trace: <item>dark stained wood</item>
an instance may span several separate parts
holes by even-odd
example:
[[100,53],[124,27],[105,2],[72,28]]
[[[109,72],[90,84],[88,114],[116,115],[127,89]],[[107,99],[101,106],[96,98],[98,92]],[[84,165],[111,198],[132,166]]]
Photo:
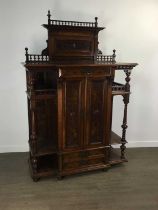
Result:
[[[93,147],[97,145],[106,145],[106,127],[108,126],[106,122],[107,116],[107,105],[108,99],[107,95],[108,89],[108,83],[107,81],[109,77],[88,77],[87,80],[87,117],[87,121],[86,123],[87,127],[87,131],[86,135],[87,139],[87,146]],[[109,119],[108,122],[110,122]]]
[[63,133],[63,137],[62,141],[63,145],[63,150],[68,149],[72,150],[74,148],[82,148],[83,146],[83,120],[84,100],[84,79],[79,77],[80,78],[63,78],[62,88],[63,90],[62,96],[63,96],[62,100],[63,112],[62,121],[63,119],[63,131],[59,131]]
[[[28,105],[29,139],[30,154],[29,159],[29,163],[32,179],[37,182],[41,177],[56,176],[60,179],[64,176],[77,173],[101,169],[106,169],[115,164],[125,162],[125,152],[127,121],[127,104],[129,103],[130,87],[129,83],[130,79],[130,71],[138,64],[134,63],[116,63],[116,50],[113,50],[113,55],[103,55],[98,48],[98,34],[100,30],[105,29],[102,27],[98,27],[98,20],[96,16],[95,22],[86,22],[68,21],[52,20],[50,12],[48,10],[48,24],[43,25],[48,31],[48,36],[47,47],[42,51],[41,55],[28,53],[28,48],[25,48],[26,61],[24,64],[26,71],[26,77]],[[122,137],[120,137],[111,130],[112,120],[112,111],[113,97],[116,95],[122,95],[124,103],[124,114],[122,128]],[[116,70],[124,70],[126,74],[126,85],[114,82]],[[120,155],[117,150],[112,148],[112,144],[121,144]]]

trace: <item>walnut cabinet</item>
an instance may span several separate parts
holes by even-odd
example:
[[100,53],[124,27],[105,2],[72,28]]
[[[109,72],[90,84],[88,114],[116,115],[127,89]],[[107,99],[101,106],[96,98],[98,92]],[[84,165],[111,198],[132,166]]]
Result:
[[[26,70],[27,91],[29,130],[29,164],[32,178],[35,182],[41,177],[54,175],[60,178],[72,174],[101,169],[108,169],[113,165],[127,161],[125,156],[127,120],[127,106],[129,102],[130,90],[130,78],[131,70],[138,64],[134,63],[117,63],[115,59],[116,55],[114,50],[112,55],[103,55],[98,48],[98,35],[99,31],[105,29],[102,27],[98,27],[97,17],[94,22],[86,22],[66,21],[52,20],[48,11],[48,24],[43,25],[48,31],[47,47],[42,51],[41,55],[33,54],[29,54],[26,47],[26,61],[24,65]],[[113,97],[120,94],[123,98],[124,112],[122,123],[122,135],[121,137],[112,131],[112,117]],[[122,70],[125,72],[125,84],[115,83],[115,71]],[[120,145],[120,150],[113,148],[114,143]]]

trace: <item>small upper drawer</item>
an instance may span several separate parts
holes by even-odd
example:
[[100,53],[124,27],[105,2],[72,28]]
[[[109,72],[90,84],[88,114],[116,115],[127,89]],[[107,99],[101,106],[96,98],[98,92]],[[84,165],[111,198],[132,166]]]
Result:
[[78,66],[76,67],[65,67],[60,69],[60,76],[65,77],[77,77],[79,76],[84,77],[86,76],[91,77],[95,76],[95,77],[99,76],[97,77],[104,76],[111,76],[111,69],[109,68],[101,67],[103,68],[93,67],[81,67],[83,66],[79,67]]

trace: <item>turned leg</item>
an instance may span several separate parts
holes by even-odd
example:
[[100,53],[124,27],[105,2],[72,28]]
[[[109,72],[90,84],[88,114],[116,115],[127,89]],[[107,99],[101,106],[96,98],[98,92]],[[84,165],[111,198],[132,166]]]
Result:
[[30,156],[30,161],[31,167],[30,165],[31,169],[31,172],[33,181],[36,182],[40,179],[37,175],[38,163],[37,165],[38,161],[37,163],[37,158],[35,157]]
[[58,175],[57,178],[59,181],[63,179],[65,177],[61,175]]
[[126,142],[127,144],[126,137],[126,129],[128,128],[127,123],[127,107],[129,102],[130,90],[130,86],[129,81],[130,83],[130,77],[131,71],[130,69],[128,70],[124,70],[124,71],[126,75],[125,81],[126,79],[125,90],[126,94],[124,96],[123,94],[124,110],[123,123],[121,127],[122,127],[122,134],[121,143],[122,143],[120,147],[121,149],[121,159],[126,159],[125,156]]
[[124,112],[123,123],[121,127],[122,127],[122,133],[121,144],[122,142],[120,149],[121,147],[121,159],[125,159],[125,152],[126,146],[125,146],[127,142],[126,139],[126,130],[128,126],[127,125],[127,108],[128,102],[127,97],[129,97],[125,95],[123,100],[124,102]]
[[38,182],[40,178],[38,177],[33,177],[33,181],[36,182]]

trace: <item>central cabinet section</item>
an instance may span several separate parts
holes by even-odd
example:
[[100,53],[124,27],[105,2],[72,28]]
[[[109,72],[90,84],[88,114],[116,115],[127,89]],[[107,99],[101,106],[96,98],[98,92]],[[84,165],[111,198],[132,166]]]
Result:
[[59,71],[60,76],[59,80],[58,89],[58,102],[60,105],[58,111],[58,124],[60,132],[59,137],[59,146],[61,153],[61,161],[59,162],[62,176],[68,172],[69,174],[72,169],[72,173],[77,170],[81,171],[88,170],[100,167],[103,169],[108,161],[108,156],[110,125],[111,99],[111,73],[110,69],[92,67],[88,68],[80,66],[82,67],[61,67]]

